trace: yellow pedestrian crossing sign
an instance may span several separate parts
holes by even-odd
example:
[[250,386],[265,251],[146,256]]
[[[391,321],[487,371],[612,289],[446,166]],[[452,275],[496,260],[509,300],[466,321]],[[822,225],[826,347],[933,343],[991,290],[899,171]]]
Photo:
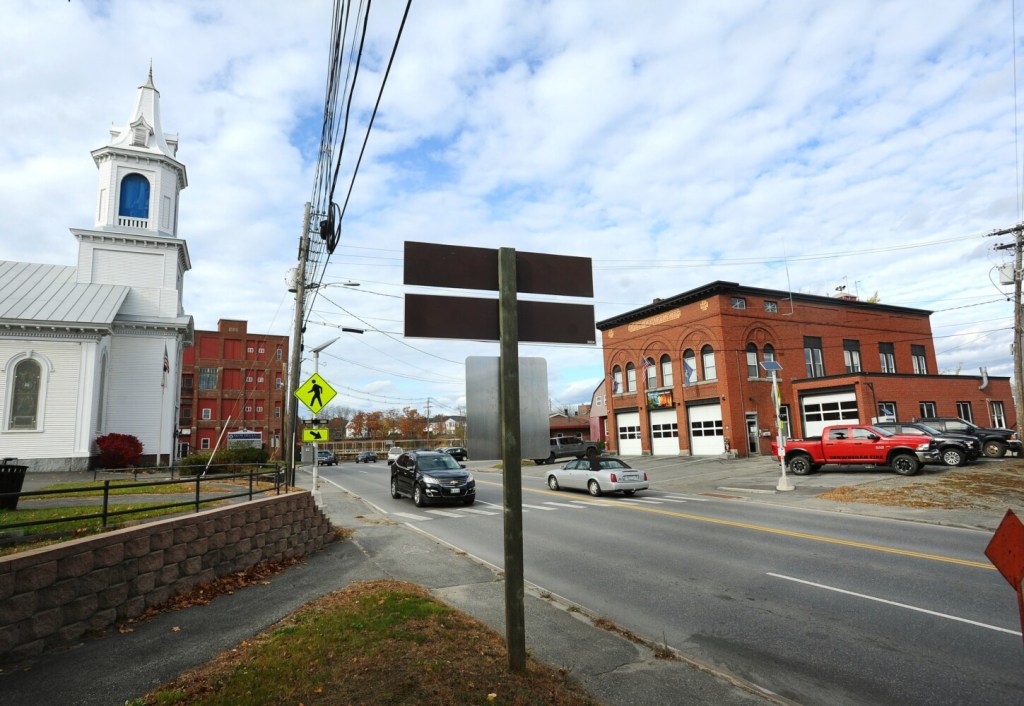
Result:
[[302,440],[305,442],[320,443],[329,441],[329,428],[305,428],[302,432]]
[[314,373],[295,391],[295,397],[315,414],[319,413],[323,407],[335,397],[337,393],[318,373]]

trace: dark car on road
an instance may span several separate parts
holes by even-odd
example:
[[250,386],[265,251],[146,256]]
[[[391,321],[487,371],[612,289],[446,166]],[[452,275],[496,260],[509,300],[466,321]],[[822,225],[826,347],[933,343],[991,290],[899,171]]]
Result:
[[355,460],[356,463],[375,463],[378,459],[376,453],[372,451],[364,451],[358,453]]
[[337,465],[337,460],[335,455],[332,451],[326,450],[321,450],[317,452],[317,465],[322,466]]
[[1001,428],[991,428],[981,427],[973,423],[958,417],[928,417],[915,420],[941,431],[968,434],[979,438],[984,456],[992,458],[1002,458],[1008,451],[1019,454],[1021,450],[1021,443],[1013,429]]
[[889,431],[895,434],[924,436],[932,438],[939,450],[939,458],[943,464],[950,466],[961,466],[970,461],[977,459],[982,454],[981,441],[975,436],[953,432],[945,432],[920,422],[911,423],[907,422],[877,422],[872,426]]
[[444,447],[438,450],[446,453],[452,456],[456,461],[465,461],[468,457],[468,453],[465,447],[457,446],[453,446],[451,447]]
[[416,506],[421,507],[428,504],[457,503],[472,505],[475,501],[475,478],[449,454],[435,451],[409,451],[401,454],[391,466],[390,490],[392,498],[411,497]]

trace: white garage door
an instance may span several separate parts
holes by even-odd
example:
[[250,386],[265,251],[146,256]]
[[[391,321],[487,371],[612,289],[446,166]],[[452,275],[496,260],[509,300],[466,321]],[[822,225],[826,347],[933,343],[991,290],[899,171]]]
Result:
[[803,397],[802,405],[804,437],[820,436],[823,428],[830,425],[844,423],[857,423],[859,419],[859,413],[855,392],[843,392]]
[[725,452],[721,404],[691,406],[687,408],[689,424],[691,454],[695,456],[710,455],[719,455]]
[[650,411],[652,455],[679,455],[679,445],[678,418],[675,409]]
[[631,413],[624,413],[616,415],[618,450],[619,455],[634,455],[638,456],[642,454],[640,422],[638,411]]

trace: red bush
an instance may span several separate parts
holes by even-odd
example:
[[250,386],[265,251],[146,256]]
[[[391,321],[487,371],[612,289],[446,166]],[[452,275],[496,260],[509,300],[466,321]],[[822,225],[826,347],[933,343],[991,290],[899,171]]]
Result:
[[137,437],[132,435],[112,433],[95,439],[99,452],[99,462],[102,468],[124,468],[137,465],[144,447]]

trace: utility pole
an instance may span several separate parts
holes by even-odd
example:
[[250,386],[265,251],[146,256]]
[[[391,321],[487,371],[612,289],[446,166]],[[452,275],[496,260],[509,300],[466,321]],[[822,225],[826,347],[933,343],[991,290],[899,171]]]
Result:
[[1024,351],[1022,351],[1022,339],[1024,339],[1024,317],[1022,313],[1022,252],[1024,248],[1024,223],[1019,223],[1013,227],[995,230],[988,236],[1001,236],[1013,233],[1015,237],[1013,244],[994,246],[998,250],[1014,248],[1015,256],[1013,275],[1014,287],[1013,303],[1014,307],[1014,337],[1013,342],[1014,376],[1014,398],[1017,434],[1020,439],[1024,433]]
[[294,485],[296,477],[295,444],[298,417],[297,412],[298,399],[294,396],[298,388],[303,346],[302,342],[306,276],[306,266],[309,249],[309,229],[311,205],[308,201],[305,206],[298,256],[298,265],[295,286],[295,308],[290,365],[286,396],[287,404],[284,422],[285,463],[288,485]]

